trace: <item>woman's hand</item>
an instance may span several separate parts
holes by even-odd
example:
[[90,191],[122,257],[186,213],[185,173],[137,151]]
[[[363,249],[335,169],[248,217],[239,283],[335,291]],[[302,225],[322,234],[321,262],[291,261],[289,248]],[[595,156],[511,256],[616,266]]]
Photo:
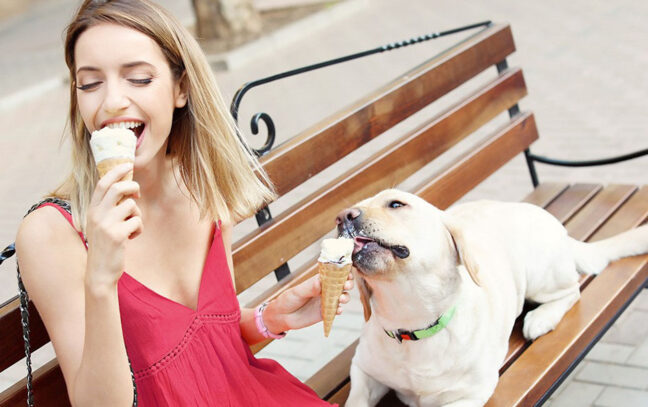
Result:
[[[303,328],[314,324],[322,320],[320,307],[321,301],[321,284],[319,275],[315,275],[304,282],[290,289],[283,293],[276,299],[269,303],[263,314],[264,323],[271,332],[276,334],[293,329]],[[342,304],[349,303],[350,297],[346,291],[353,289],[353,273],[349,273],[348,278],[343,287],[344,291],[340,297],[340,304],[337,311],[338,316],[342,313]]]
[[133,168],[133,164],[122,164],[111,170],[99,180],[91,199],[86,218],[86,237],[88,241],[88,251],[86,281],[92,288],[107,287],[114,287],[125,269],[125,244],[128,239],[136,238],[142,231],[141,213],[132,197],[139,197],[139,185],[133,181],[119,181]]

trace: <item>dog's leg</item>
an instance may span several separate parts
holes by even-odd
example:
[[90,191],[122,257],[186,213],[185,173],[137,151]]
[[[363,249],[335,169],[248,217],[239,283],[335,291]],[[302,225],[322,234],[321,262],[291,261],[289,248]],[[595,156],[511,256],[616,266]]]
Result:
[[372,407],[376,405],[388,391],[389,388],[364,372],[354,363],[352,363],[350,371],[351,389],[345,407]]
[[549,332],[554,329],[563,317],[566,312],[577,302],[580,297],[579,285],[576,285],[564,290],[565,294],[556,299],[545,302],[532,311],[528,312],[524,319],[523,330],[524,337],[529,340],[533,340]]

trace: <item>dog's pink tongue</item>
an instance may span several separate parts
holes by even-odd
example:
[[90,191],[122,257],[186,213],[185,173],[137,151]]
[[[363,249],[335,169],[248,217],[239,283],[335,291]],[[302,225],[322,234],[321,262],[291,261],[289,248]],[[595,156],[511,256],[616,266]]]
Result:
[[360,251],[364,246],[366,244],[373,241],[374,240],[365,237],[361,237],[358,236],[354,237],[354,248],[353,252],[354,254]]

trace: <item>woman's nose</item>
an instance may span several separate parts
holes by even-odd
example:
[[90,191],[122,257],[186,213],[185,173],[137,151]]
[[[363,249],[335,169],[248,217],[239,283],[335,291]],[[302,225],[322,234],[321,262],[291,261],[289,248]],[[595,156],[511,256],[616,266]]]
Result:
[[112,82],[106,83],[106,93],[104,101],[104,110],[109,113],[118,113],[128,107],[130,103],[130,100],[127,95],[124,89],[120,85],[119,83]]

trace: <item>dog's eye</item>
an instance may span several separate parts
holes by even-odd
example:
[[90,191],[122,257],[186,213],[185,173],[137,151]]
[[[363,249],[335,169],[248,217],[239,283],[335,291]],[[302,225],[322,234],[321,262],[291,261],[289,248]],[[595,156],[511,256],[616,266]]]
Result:
[[395,200],[393,201],[391,201],[388,205],[389,208],[393,208],[394,209],[406,206],[406,204],[402,202]]

